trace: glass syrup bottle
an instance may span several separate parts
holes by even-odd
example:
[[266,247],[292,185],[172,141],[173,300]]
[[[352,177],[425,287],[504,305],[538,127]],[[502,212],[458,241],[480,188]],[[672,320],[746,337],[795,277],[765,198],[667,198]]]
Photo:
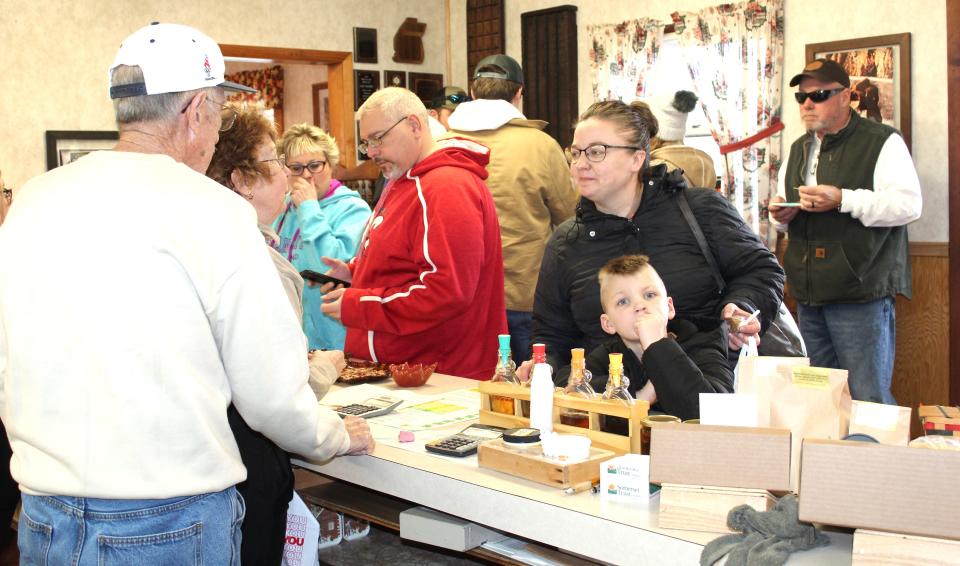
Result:
[[[597,396],[591,385],[592,374],[586,367],[583,348],[573,348],[571,352],[571,362],[570,373],[564,394],[591,399]],[[590,428],[590,413],[579,409],[565,408],[560,412],[560,423],[585,428]]]
[[[502,334],[498,335],[499,345],[498,359],[496,369],[491,381],[501,383],[507,383],[513,385],[520,386],[521,382],[516,374],[516,365],[511,356],[510,341],[510,334]],[[491,395],[491,410],[498,413],[511,415],[515,414],[515,403],[513,398],[508,397]]]
[[[622,353],[609,353],[609,375],[602,398],[610,401],[623,403],[627,405],[633,405],[634,397],[629,391],[629,380],[623,370]],[[624,418],[603,415],[601,422],[601,430],[608,432],[624,435],[629,435],[629,420]]]

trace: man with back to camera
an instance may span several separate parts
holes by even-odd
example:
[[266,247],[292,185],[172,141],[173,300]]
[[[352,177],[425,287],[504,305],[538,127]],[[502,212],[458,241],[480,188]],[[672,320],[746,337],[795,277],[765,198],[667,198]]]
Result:
[[534,293],[545,246],[555,227],[574,214],[577,198],[566,159],[558,143],[543,130],[548,123],[538,120],[527,120],[519,109],[524,87],[523,71],[517,61],[506,55],[500,54],[485,58],[477,64],[471,86],[472,101],[461,104],[449,119],[450,131],[446,136],[476,140],[491,149],[487,184],[493,196],[500,221],[504,263],[506,310],[513,356],[518,362],[529,357]]
[[247,477],[225,414],[231,400],[248,424],[289,451],[320,461],[342,453],[369,453],[374,443],[363,419],[342,419],[318,405],[309,385],[306,342],[257,227],[252,207],[205,175],[220,131],[231,127],[232,117],[221,111],[227,92],[248,89],[223,80],[224,62],[218,44],[198,30],[170,23],[143,27],[123,41],[109,75],[120,139],[112,151],[96,152],[27,182],[0,235],[0,373],[3,377],[2,414],[13,448],[12,471],[24,494],[19,533],[20,557],[26,563],[165,563],[239,564],[239,537],[245,506],[233,486]]
[[449,128],[448,120],[450,116],[460,104],[470,100],[465,91],[459,87],[455,86],[446,86],[441,89],[432,100],[430,109],[428,111],[428,119],[431,132],[434,138],[438,138],[447,132]]
[[332,277],[351,282],[351,287],[328,290],[322,312],[342,322],[347,329],[345,350],[360,358],[387,363],[412,362],[437,363],[436,371],[479,380],[489,380],[495,370],[499,335],[506,329],[503,293],[503,268],[499,226],[493,200],[484,182],[489,149],[472,141],[457,139],[435,141],[429,131],[426,107],[410,90],[390,86],[373,94],[358,110],[362,150],[375,161],[388,183],[362,238],[356,257],[349,264],[325,257]]
[[[847,369],[852,398],[894,405],[891,387],[895,348],[895,295],[902,294],[909,298],[911,291],[911,271],[906,224],[920,217],[922,206],[920,184],[911,156],[899,132],[888,126],[863,118],[850,108],[850,81],[846,72],[833,60],[816,59],[790,80],[790,86],[799,86],[796,96],[807,132],[792,144],[787,162],[780,168],[777,195],[770,202],[770,215],[780,229],[788,228],[789,244],[783,261],[791,291],[798,303],[799,326],[813,366]],[[799,203],[798,207],[777,206],[784,202]]]

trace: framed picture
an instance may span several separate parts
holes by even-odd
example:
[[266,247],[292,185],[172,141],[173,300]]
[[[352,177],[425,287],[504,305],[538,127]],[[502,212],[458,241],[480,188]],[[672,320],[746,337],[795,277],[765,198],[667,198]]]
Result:
[[313,112],[313,117],[314,125],[329,133],[330,125],[329,98],[329,90],[327,81],[320,83],[314,83],[312,86]]
[[443,74],[418,73],[408,72],[409,89],[413,92],[429,107],[435,94],[441,91],[443,87]]
[[354,37],[354,46],[353,61],[356,63],[378,63],[377,37],[377,30],[374,28],[365,28],[353,27]]
[[851,86],[851,107],[863,117],[893,126],[901,132],[908,147],[911,147],[911,64],[910,33],[904,33],[813,44],[806,44],[806,61],[818,58],[829,58],[840,64],[850,76]]
[[118,132],[114,131],[45,131],[47,169],[51,170],[59,166],[68,164],[91,152],[114,148],[118,139]]
[[354,77],[355,105],[355,111],[375,92],[380,89],[380,72],[376,70],[354,70]]
[[383,70],[384,78],[384,87],[396,87],[407,88],[407,79],[406,72],[402,71],[395,71]]

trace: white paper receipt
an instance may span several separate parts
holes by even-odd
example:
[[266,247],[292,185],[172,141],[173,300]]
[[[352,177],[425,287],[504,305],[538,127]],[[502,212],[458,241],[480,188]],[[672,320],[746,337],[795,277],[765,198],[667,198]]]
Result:
[[900,406],[858,401],[855,405],[855,409],[854,424],[859,427],[864,427],[887,431],[892,431],[896,430],[899,418]]

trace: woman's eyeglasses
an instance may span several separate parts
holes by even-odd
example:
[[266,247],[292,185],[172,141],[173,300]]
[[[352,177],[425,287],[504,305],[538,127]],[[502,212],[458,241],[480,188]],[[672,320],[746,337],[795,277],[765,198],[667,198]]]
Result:
[[590,144],[587,148],[581,149],[574,146],[571,146],[565,150],[566,157],[571,164],[577,163],[582,155],[585,155],[588,161],[593,162],[603,162],[609,149],[619,149],[640,150],[641,148],[634,146],[611,145],[605,144]]
[[294,176],[301,176],[306,169],[312,174],[316,174],[323,170],[326,164],[326,161],[319,160],[315,160],[307,163],[308,164],[294,163],[288,163],[286,166]]
[[276,163],[280,167],[281,171],[285,170],[287,167],[285,161],[285,157],[282,153],[276,158],[267,159],[259,161],[262,163]]
[[827,100],[833,96],[845,90],[845,87],[830,89],[821,89],[809,92],[795,92],[795,100],[800,104],[803,104],[808,98],[815,103],[821,103]]

